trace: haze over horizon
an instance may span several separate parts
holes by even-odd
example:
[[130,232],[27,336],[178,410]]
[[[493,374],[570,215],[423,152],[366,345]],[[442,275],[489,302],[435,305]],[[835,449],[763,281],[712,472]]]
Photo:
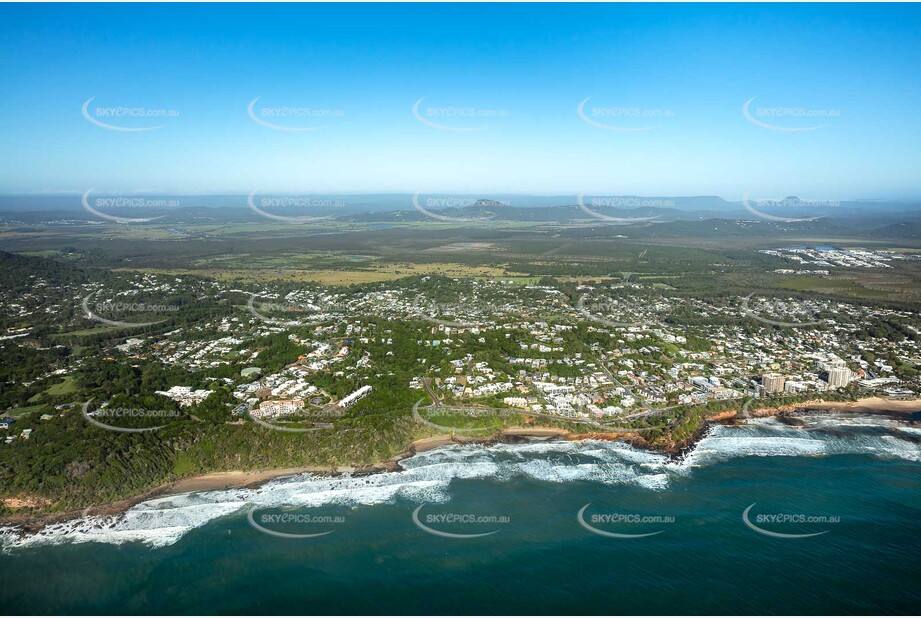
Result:
[[916,165],[921,147],[921,123],[917,111],[921,50],[917,44],[918,6],[769,5],[668,6],[610,5],[517,7],[508,5],[366,6],[359,12],[347,6],[229,6],[218,15],[201,6],[60,6],[53,15],[31,6],[0,7],[0,29],[6,42],[0,61],[8,88],[0,103],[0,193],[7,195],[106,194],[240,195],[256,190],[268,193],[408,194],[435,191],[470,194],[692,196],[715,195],[734,202],[746,195],[824,199],[918,199],[921,195]]
[[116,2],[0,4],[0,539],[6,578],[0,597],[6,615],[91,616],[766,616],[893,616],[918,614],[921,591],[921,3],[498,3]]

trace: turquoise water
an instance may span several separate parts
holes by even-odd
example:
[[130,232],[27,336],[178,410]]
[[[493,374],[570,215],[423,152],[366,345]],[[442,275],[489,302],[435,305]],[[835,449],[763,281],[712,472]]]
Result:
[[[518,614],[917,613],[921,604],[921,449],[918,429],[871,417],[813,417],[806,427],[791,427],[767,419],[742,427],[718,427],[683,461],[675,462],[618,444],[596,442],[452,447],[419,455],[406,462],[406,472],[340,479],[301,477],[277,481],[262,488],[178,496],[141,505],[116,522],[89,520],[60,527],[39,538],[8,535],[1,561],[6,582],[0,591],[3,613]],[[752,504],[748,521],[771,533],[821,535],[801,538],[779,538],[760,533],[743,522],[743,511]],[[582,521],[604,533],[654,535],[615,539],[586,529],[576,517],[585,505]],[[447,538],[425,531],[412,520],[417,508],[417,520],[434,531],[478,537]],[[824,521],[769,521],[766,516],[821,517]],[[648,523],[616,521],[614,516],[659,518]],[[264,531],[298,535],[329,533],[309,538],[282,538]],[[470,516],[489,518],[485,521],[456,521]]]

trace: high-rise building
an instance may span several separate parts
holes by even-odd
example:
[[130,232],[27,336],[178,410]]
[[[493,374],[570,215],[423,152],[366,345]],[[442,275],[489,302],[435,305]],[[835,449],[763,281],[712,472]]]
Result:
[[785,379],[783,375],[778,373],[767,373],[762,376],[762,388],[765,393],[776,393],[783,392],[784,388]]
[[828,369],[828,375],[827,380],[829,388],[835,388],[846,387],[852,379],[852,372],[846,367],[833,367]]

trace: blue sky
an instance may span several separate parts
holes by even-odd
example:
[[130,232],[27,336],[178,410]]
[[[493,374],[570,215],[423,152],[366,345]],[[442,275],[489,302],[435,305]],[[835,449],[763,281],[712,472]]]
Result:
[[[921,7],[909,5],[309,5],[6,5],[0,5],[0,193],[112,192],[175,193],[455,191],[554,194],[718,195],[737,200],[748,190],[759,196],[797,195],[812,199],[921,198]],[[104,115],[117,106],[174,115],[165,117]],[[256,98],[255,119],[284,128],[323,127],[308,131],[275,130],[252,119],[246,108]],[[88,117],[121,129],[163,127],[146,131],[111,130],[92,123],[80,109],[89,98]],[[479,117],[438,116],[450,107]],[[747,119],[741,109],[754,96]],[[301,115],[278,115],[287,106]]]

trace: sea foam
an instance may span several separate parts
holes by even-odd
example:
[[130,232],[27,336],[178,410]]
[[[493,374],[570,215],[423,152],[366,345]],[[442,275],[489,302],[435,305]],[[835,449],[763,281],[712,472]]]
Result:
[[5,550],[51,544],[97,542],[116,544],[141,543],[157,548],[177,543],[186,533],[217,519],[252,508],[348,506],[353,507],[395,503],[401,500],[419,504],[450,501],[450,484],[457,479],[490,478],[502,483],[520,477],[553,483],[585,482],[637,486],[653,491],[666,491],[675,477],[692,474],[694,469],[739,457],[814,456],[861,453],[883,458],[921,461],[921,446],[908,439],[917,429],[885,418],[853,416],[843,417],[816,416],[804,418],[806,426],[790,426],[771,418],[753,419],[744,425],[730,426],[715,425],[686,457],[677,461],[657,453],[640,450],[624,443],[592,440],[568,442],[552,441],[487,446],[473,445],[451,445],[424,452],[402,461],[403,471],[364,475],[322,476],[307,474],[270,481],[259,488],[197,492],[153,499],[136,505],[120,515],[108,517],[88,517],[50,525],[36,534],[24,534],[12,527],[0,529],[0,544]]

